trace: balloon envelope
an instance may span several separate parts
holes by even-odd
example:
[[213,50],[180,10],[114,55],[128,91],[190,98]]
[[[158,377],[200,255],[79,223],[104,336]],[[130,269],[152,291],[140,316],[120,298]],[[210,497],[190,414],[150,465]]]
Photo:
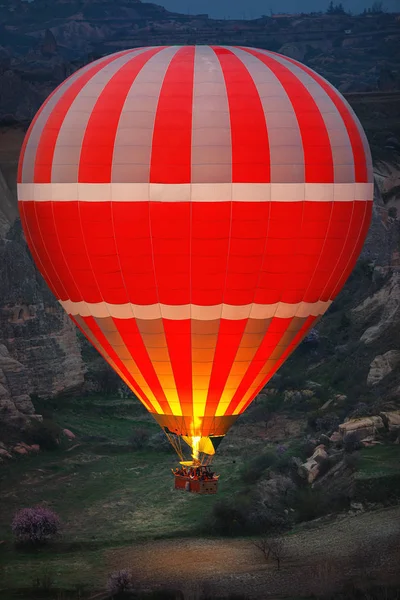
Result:
[[234,47],[173,47],[129,49],[86,65],[58,87],[39,110],[26,136],[19,164],[19,207],[26,238],[39,270],[68,314],[164,429],[184,437],[208,453],[324,313],[345,283],[361,250],[370,221],[373,193],[371,157],[365,135],[349,104],[325,79],[298,62],[268,51]]

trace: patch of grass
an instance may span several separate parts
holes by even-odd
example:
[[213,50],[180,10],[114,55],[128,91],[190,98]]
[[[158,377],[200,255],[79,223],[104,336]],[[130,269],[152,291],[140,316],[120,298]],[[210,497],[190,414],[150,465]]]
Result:
[[[1,589],[31,589],[34,581],[45,571],[51,575],[53,589],[72,590],[77,584],[87,585],[93,590],[102,585],[106,568],[103,558],[108,548],[124,546],[150,539],[195,535],[201,530],[216,501],[229,497],[239,483],[240,459],[233,466],[231,457],[220,456],[215,462],[216,472],[222,474],[218,496],[203,497],[173,490],[173,478],[171,470],[178,462],[174,453],[145,449],[134,452],[127,443],[134,428],[149,430],[150,435],[159,431],[158,425],[139,407],[128,401],[97,398],[78,398],[47,407],[58,425],[72,430],[78,437],[60,448],[4,463],[0,473],[0,485],[2,492],[0,518],[0,553]],[[59,514],[62,522],[61,539],[35,552],[27,552],[16,548],[12,539],[11,522],[17,509],[43,504]]]
[[378,445],[376,446],[362,449],[360,453],[359,468],[355,476],[355,499],[361,501],[365,500],[373,502],[380,502],[384,503],[396,501],[400,498],[400,447],[397,445]]
[[[82,398],[61,403],[60,410],[53,410],[53,417],[61,427],[68,427],[77,435],[76,440],[69,443],[70,451],[60,448],[50,452],[44,452],[4,464],[1,472],[2,506],[0,513],[0,539],[7,541],[8,550],[11,538],[10,524],[14,513],[17,509],[44,503],[59,514],[63,522],[64,538],[69,543],[94,543],[98,545],[117,544],[127,541],[177,535],[190,535],[200,529],[207,513],[211,513],[216,497],[202,497],[173,490],[172,468],[176,466],[177,458],[174,453],[145,449],[134,452],[127,443],[133,430],[139,428],[147,430],[152,434],[159,431],[158,425],[135,403],[131,413],[126,401],[96,398]],[[239,479],[240,461],[233,467],[230,457],[219,457],[214,467],[221,474],[219,498],[230,495],[232,482]],[[101,407],[97,412],[93,412],[93,406]]]
[[391,445],[378,445],[371,447],[364,448],[359,452],[360,460],[358,473],[357,477],[360,479],[367,478],[371,478],[395,475],[400,475],[400,446],[393,444]]

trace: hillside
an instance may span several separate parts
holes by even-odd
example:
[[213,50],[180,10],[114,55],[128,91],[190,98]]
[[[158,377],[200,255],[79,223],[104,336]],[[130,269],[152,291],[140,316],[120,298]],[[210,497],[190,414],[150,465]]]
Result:
[[186,44],[225,44],[253,46],[278,51],[304,62],[322,74],[344,93],[400,90],[400,38],[399,15],[388,13],[355,16],[322,14],[266,17],[249,21],[210,20],[207,15],[181,15],[169,12],[154,4],[142,3],[138,0],[121,0],[117,3],[106,0],[75,0],[71,2],[39,0],[31,2],[12,0],[0,6],[0,39],[0,120],[28,123],[49,92],[68,75],[81,66],[96,57],[123,49],[145,45]]

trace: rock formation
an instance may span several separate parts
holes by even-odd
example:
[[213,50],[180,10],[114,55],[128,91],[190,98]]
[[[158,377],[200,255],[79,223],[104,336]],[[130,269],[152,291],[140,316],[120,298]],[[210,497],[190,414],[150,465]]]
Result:
[[372,344],[386,333],[392,329],[394,323],[400,322],[400,273],[394,272],[386,284],[382,287],[374,294],[365,299],[362,303],[353,309],[353,314],[357,317],[368,321],[367,316],[370,319],[373,314],[378,315],[378,322],[366,329],[361,336],[360,341],[367,345]]
[[75,328],[51,294],[36,268],[26,245],[19,220],[11,226],[4,239],[0,239],[0,405],[2,421],[13,422],[35,412],[29,396],[35,394],[44,398],[53,396],[82,386],[84,379],[84,367]]
[[400,363],[400,351],[396,350],[391,350],[380,356],[375,357],[370,366],[370,370],[368,375],[367,382],[370,385],[375,385],[381,381],[385,377],[393,371]]
[[34,408],[29,395],[31,388],[28,372],[24,365],[11,357],[5,345],[0,344],[0,421],[18,426],[23,425],[27,417],[34,414]]
[[339,431],[344,441],[347,437],[351,435],[359,441],[375,436],[377,432],[384,430],[384,423],[381,416],[373,416],[369,417],[356,419],[351,419],[339,426]]

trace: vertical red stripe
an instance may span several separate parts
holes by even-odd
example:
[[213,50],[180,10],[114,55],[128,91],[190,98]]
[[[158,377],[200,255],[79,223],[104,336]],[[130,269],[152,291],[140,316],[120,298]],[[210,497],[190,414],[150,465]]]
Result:
[[[33,202],[19,202],[19,212],[26,242],[34,260],[36,265],[45,281],[56,298],[60,297],[58,292],[62,290],[62,286],[58,279],[55,280],[57,288],[54,285],[47,272],[39,254],[36,249],[30,230],[32,218],[31,213],[33,209]],[[37,228],[34,225],[35,233]]]
[[256,57],[268,67],[276,76],[284,88],[294,109],[299,126],[303,144],[305,167],[305,181],[309,183],[330,183],[334,181],[334,172],[333,159],[329,136],[324,120],[311,94],[299,79],[286,67],[271,57],[247,48],[241,48]]
[[[273,368],[268,374],[262,382],[257,388],[254,393],[251,397],[241,409],[240,414],[242,414],[248,407],[256,396],[263,388],[272,377],[279,369],[304,338],[305,336],[315,323],[318,317],[309,316],[300,330],[284,352]],[[229,407],[229,415],[231,412],[231,407]]]
[[[92,345],[93,345],[103,358],[130,388],[133,392],[137,394],[139,398],[143,403],[146,409],[150,412],[156,412],[152,404],[128,372],[124,374],[114,361],[108,356],[106,351],[89,326],[88,327],[95,339],[95,344],[93,341],[84,329],[75,319],[72,315],[68,315],[75,325]],[[99,328],[98,331],[102,332]],[[86,325],[88,325],[85,319]]]
[[[64,300],[81,301],[84,297],[87,301],[88,297],[85,293],[87,289],[83,290],[78,288],[73,271],[73,265],[68,262],[64,254],[67,245],[60,242],[59,230],[68,236],[68,232],[76,231],[76,227],[73,218],[71,220],[68,210],[70,203],[58,203],[53,201],[51,202],[36,202],[35,205],[36,214],[40,223],[46,254],[51,263],[52,267],[62,282],[65,293],[58,298]],[[63,209],[61,215],[61,219],[56,219],[55,215],[59,213],[59,208]],[[80,256],[76,258],[78,263],[81,266]],[[89,283],[88,278],[84,277],[85,283]],[[70,239],[70,245],[74,245],[74,241]]]
[[358,259],[365,241],[366,236],[370,225],[373,207],[373,202],[367,202],[363,203],[359,203],[364,205],[364,217],[362,226],[357,240],[355,244],[354,249],[347,264],[343,270],[342,275],[333,290],[331,291],[330,298],[334,299],[344,285],[347,279],[350,275]]
[[24,230],[27,236],[27,242],[37,265],[42,267],[40,271],[57,299],[69,299],[68,293],[65,289],[64,285],[59,276],[57,271],[54,267],[51,258],[48,254],[46,244],[47,238],[46,231],[43,236],[43,222],[47,220],[51,211],[50,203],[43,202],[43,203],[24,201],[26,202],[20,203],[20,210],[24,217]]
[[150,183],[190,183],[191,179],[192,110],[193,104],[193,87],[195,46],[181,48],[174,56],[166,72],[161,90],[155,119],[150,170]]
[[286,56],[284,58],[304,71],[318,83],[325,91],[336,107],[342,118],[349,136],[354,158],[355,172],[355,182],[368,182],[367,163],[367,158],[365,152],[363,143],[358,126],[351,111],[347,105],[346,101],[342,98],[340,94],[333,89],[321,76],[304,65]]
[[257,88],[250,74],[239,58],[228,49],[212,46],[220,62],[226,85],[230,114],[232,149],[232,182],[250,182],[259,183],[270,182],[270,156],[268,135],[264,112]]
[[227,415],[232,414],[255,379],[275,349],[291,322],[291,318],[281,319],[283,318],[273,318],[269,326],[264,338],[248,368],[241,382],[236,391],[226,412]]
[[107,183],[111,181],[112,161],[116,134],[121,113],[128,93],[139,72],[151,57],[161,51],[163,47],[150,49],[133,57],[130,61],[120,68],[107,84],[97,100],[89,119],[84,136],[80,158],[78,181],[90,183]]
[[168,414],[171,412],[167,398],[161,385],[149,356],[145,345],[135,319],[122,319],[112,318],[115,324],[119,334],[124,342],[127,348],[133,357],[138,368],[160,405],[164,413]]
[[17,182],[20,183],[22,182],[22,171],[26,148],[33,128],[43,110],[50,100],[58,90],[69,78],[68,78],[58,86],[47,98],[37,112],[32,121],[30,125],[24,138],[20,153],[18,166],[17,177]]
[[[54,227],[57,237],[59,252],[55,252],[51,257],[56,269],[62,272],[69,271],[75,286],[70,288],[71,279],[66,279],[70,299],[78,292],[78,297],[90,303],[96,303],[105,300],[97,283],[96,277],[88,254],[81,224],[79,202],[70,202],[53,202],[53,209],[52,216],[54,220]],[[46,242],[48,230],[45,230]],[[55,251],[57,245],[53,244],[53,248]],[[42,205],[48,203],[36,203]]]
[[234,361],[246,327],[248,319],[244,319],[235,321],[225,319],[221,319],[216,347],[214,357],[205,411],[205,417],[214,416]]
[[[91,316],[89,317],[81,317],[85,322],[88,328],[104,349],[107,354],[114,362],[123,375],[131,382],[132,387],[140,393],[141,397],[144,397],[150,406],[152,406],[151,402],[145,395],[137,384],[132,375],[121,360],[118,355],[108,341],[94,318]],[[156,412],[154,408],[152,408],[153,412]]]
[[79,93],[86,84],[93,76],[107,65],[116,60],[120,57],[133,51],[129,50],[112,56],[89,69],[70,86],[61,97],[52,111],[45,125],[37,148],[34,173],[34,183],[47,183],[51,182],[52,163],[56,144],[59,132],[65,117],[73,102]]
[[160,202],[149,202],[150,239],[152,248],[153,262],[157,292],[158,302],[172,305],[187,304],[191,303],[191,246],[192,242],[191,217],[191,202],[183,202],[168,203]]
[[193,402],[194,402],[192,386],[192,361],[191,338],[191,322],[189,319],[185,320],[177,320],[163,319],[163,323],[167,346],[181,407],[182,414],[186,417],[193,415]]
[[330,295],[341,277],[353,253],[359,239],[363,223],[366,203],[362,202],[334,202],[332,208],[332,214],[325,242],[314,274],[304,296],[305,302],[327,301],[334,298]]

